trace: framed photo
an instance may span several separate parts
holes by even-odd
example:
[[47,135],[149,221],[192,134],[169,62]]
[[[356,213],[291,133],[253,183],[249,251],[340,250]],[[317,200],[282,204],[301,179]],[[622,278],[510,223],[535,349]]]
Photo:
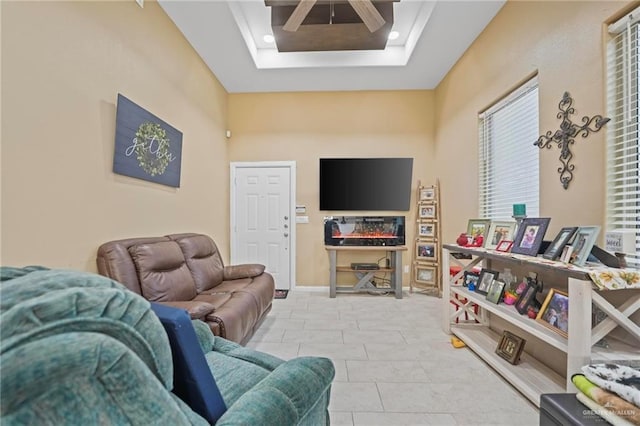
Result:
[[505,330],[500,341],[496,350],[496,354],[497,354],[512,364],[516,364],[519,362],[521,354],[524,348],[526,341],[518,336]]
[[418,236],[421,238],[435,238],[436,236],[436,231],[435,224],[433,223],[419,223],[418,226]]
[[516,310],[521,314],[526,314],[529,307],[535,305],[536,296],[539,288],[537,281],[533,280],[527,280],[527,285],[518,298],[515,304]]
[[540,322],[547,327],[567,338],[568,334],[568,313],[569,301],[568,294],[552,288],[547,295],[545,300],[536,318],[536,321]]
[[495,249],[497,251],[504,252],[508,252],[512,249],[513,241],[509,240],[503,240],[498,243],[498,244]]
[[475,238],[482,235],[485,240],[490,226],[491,221],[484,219],[470,219],[468,222],[467,235],[473,238]]
[[436,215],[435,205],[422,205],[420,206],[419,207],[419,217],[422,219],[435,219]]
[[575,237],[571,245],[572,249],[570,256],[570,262],[578,266],[584,266],[598,235],[600,231],[600,226],[588,226],[586,227],[579,227],[575,233]]
[[495,249],[500,242],[504,240],[513,240],[514,235],[516,228],[516,222],[510,221],[492,221],[489,228],[485,241],[484,247],[490,249]]
[[493,281],[498,278],[499,272],[487,269],[482,269],[479,276],[475,292],[486,295]]
[[435,201],[435,188],[433,187],[425,187],[420,190],[420,197],[419,201]]
[[510,253],[522,254],[532,256],[536,256],[541,245],[547,228],[551,218],[525,218],[519,227]]
[[500,280],[494,279],[489,288],[486,297],[487,300],[496,304],[498,304],[502,297],[506,286],[505,282]]
[[543,255],[543,257],[550,260],[554,260],[560,256],[565,245],[569,242],[571,238],[577,230],[577,227],[563,227],[559,232],[547,249]]
[[463,280],[463,287],[469,287],[469,284],[473,284],[474,287],[477,288],[479,276],[481,276],[477,273],[471,271],[467,271],[464,273]]
[[416,259],[424,261],[437,261],[437,247],[435,242],[416,241]]
[[415,265],[415,280],[417,283],[430,284],[435,285],[437,278],[437,266]]

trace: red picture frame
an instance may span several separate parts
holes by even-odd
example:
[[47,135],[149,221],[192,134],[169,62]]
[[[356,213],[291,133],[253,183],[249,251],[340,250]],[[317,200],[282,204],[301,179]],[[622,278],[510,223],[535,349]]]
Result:
[[495,249],[497,251],[504,252],[508,252],[510,251],[512,246],[513,246],[513,241],[511,240],[501,240],[497,245]]

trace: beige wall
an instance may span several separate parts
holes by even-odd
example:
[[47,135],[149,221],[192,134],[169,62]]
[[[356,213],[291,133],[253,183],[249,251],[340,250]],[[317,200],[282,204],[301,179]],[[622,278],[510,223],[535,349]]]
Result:
[[[528,77],[537,72],[539,81],[540,133],[558,130],[560,122],[556,117],[559,102],[564,92],[568,91],[574,99],[575,114],[572,120],[578,124],[584,115],[605,114],[604,49],[604,22],[628,7],[629,2],[586,2],[582,1],[547,2],[509,1],[436,89],[436,162],[443,189],[443,232],[445,240],[451,240],[466,228],[467,220],[478,213],[477,114]],[[567,191],[562,188],[557,171],[560,153],[558,147],[540,152],[540,215],[552,218],[547,237],[551,240],[561,227],[576,225],[604,225],[605,130],[585,138],[578,138],[573,148],[575,175]],[[513,172],[518,173],[517,164],[513,164]],[[531,145],[534,141],[517,141]]]
[[[323,240],[323,217],[332,212],[319,211],[318,172],[319,157],[414,157],[413,180],[414,193],[418,178],[427,183],[434,183],[433,140],[434,97],[432,91],[390,91],[378,92],[287,93],[283,94],[229,94],[229,126],[233,135],[229,142],[230,161],[294,160],[297,166],[297,204],[306,205],[309,224],[297,224],[297,274],[296,281],[298,285],[328,285],[329,263]],[[411,212],[339,212],[340,215],[407,215],[407,240],[411,241],[414,234],[415,198],[413,193]],[[410,264],[410,251],[403,259],[406,266]],[[362,259],[360,261],[377,261],[377,253],[374,258]],[[347,257],[340,257],[340,264],[348,262]],[[404,281],[407,286],[409,274],[404,274]],[[338,277],[347,281],[351,277]]]
[[[111,239],[190,231],[205,232],[214,236],[224,254],[228,252],[228,160],[224,133],[227,111],[227,94],[159,6],[154,1],[146,1],[143,10],[133,2],[2,2],[2,265],[34,264],[95,271],[95,252],[100,243]],[[183,135],[181,186],[178,190],[112,173],[115,125],[115,103],[119,92],[181,131]]]
[[[450,241],[465,228],[467,219],[477,214],[477,114],[530,74],[538,72],[540,84],[540,131],[555,130],[560,122],[555,117],[558,101],[566,89],[575,98],[576,118],[604,112],[603,22],[630,5],[625,2],[531,2],[509,1],[435,91],[350,92],[228,95],[157,4],[147,0],[144,10],[128,2],[1,2],[2,36],[2,265],[36,264],[94,270],[95,249],[101,242],[115,238],[196,230],[213,235],[228,260],[228,161],[296,160],[298,169],[297,203],[306,205],[311,223],[297,225],[297,284],[302,285],[327,285],[329,260],[322,243],[322,217],[326,214],[318,210],[318,158],[325,156],[414,156],[414,181],[433,182],[437,176],[442,183],[444,241]],[[111,173],[116,97],[119,91],[183,132],[182,187],[176,190]],[[562,189],[556,173],[558,150],[541,152],[541,214],[553,217],[549,234],[568,224],[602,224],[604,216],[604,131],[578,141],[574,149],[576,175],[568,191]],[[383,212],[408,215],[408,241],[413,238],[412,212]],[[223,137],[227,127],[234,133],[229,141]]]

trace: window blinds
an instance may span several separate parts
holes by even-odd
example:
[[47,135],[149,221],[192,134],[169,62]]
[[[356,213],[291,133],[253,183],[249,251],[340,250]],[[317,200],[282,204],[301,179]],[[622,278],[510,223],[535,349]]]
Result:
[[538,137],[539,122],[538,115],[538,86],[537,77],[534,77],[509,95],[479,115],[479,218],[506,219],[512,217],[512,204],[526,204],[528,217],[537,217],[539,213],[539,148],[533,145]]
[[633,12],[617,22],[609,26],[610,39],[607,50],[607,114],[611,119],[607,126],[607,172],[606,227],[608,231],[620,230],[635,233],[635,250],[628,254],[627,260],[630,266],[640,267],[640,185],[639,158],[640,144],[639,139],[640,125],[638,104],[639,100],[640,65],[639,44],[639,28],[640,8],[636,8]]

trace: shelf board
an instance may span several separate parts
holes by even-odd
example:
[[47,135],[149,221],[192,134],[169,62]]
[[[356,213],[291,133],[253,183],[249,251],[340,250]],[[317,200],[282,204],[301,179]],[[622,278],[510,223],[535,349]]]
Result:
[[513,265],[522,266],[526,266],[529,270],[539,272],[545,272],[552,271],[561,274],[566,277],[570,277],[592,283],[587,270],[573,266],[568,266],[561,262],[517,254],[505,253],[494,250],[475,247],[465,247],[454,244],[444,244],[443,247],[451,252],[456,252],[468,254],[481,257],[486,259],[509,263]]
[[568,352],[568,342],[566,338],[538,323],[533,319],[529,318],[525,315],[520,315],[513,305],[497,304],[487,301],[485,295],[470,291],[466,287],[458,286],[451,286],[450,290],[478,305],[485,310],[514,324],[519,328],[544,341],[554,347],[566,353]]
[[546,393],[566,393],[566,380],[554,371],[524,352],[522,353],[520,362],[514,366],[494,352],[502,337],[485,326],[477,325],[451,325],[451,331],[488,364],[500,374],[533,403],[539,408],[540,402],[540,395]]
[[617,361],[639,361],[640,347],[627,344],[614,338],[604,338],[609,345],[608,349],[599,346],[593,345],[591,357],[593,363]]
[[360,272],[364,273],[373,272],[377,273],[378,272],[392,272],[395,270],[392,268],[382,268],[382,267],[378,269],[354,269],[349,266],[337,266],[336,269],[337,272]]

